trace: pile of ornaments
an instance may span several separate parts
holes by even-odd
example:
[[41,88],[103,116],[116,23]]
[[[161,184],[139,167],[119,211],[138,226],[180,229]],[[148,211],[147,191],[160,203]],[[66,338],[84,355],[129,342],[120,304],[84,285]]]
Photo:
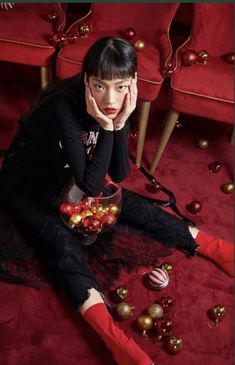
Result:
[[[180,338],[173,335],[173,321],[170,316],[170,314],[173,310],[173,299],[169,296],[161,296],[156,302],[152,304],[135,320],[134,325],[135,330],[143,336],[146,336],[154,341],[159,341],[163,342],[166,349],[173,354],[178,354],[181,350],[183,346],[183,340]],[[146,280],[150,288],[154,290],[160,290],[166,287],[169,282],[169,276],[172,272],[172,265],[168,263],[163,263],[160,268],[155,268],[146,274]],[[128,290],[125,286],[120,286],[115,289],[114,294],[115,301],[120,301],[115,308],[115,314],[118,320],[123,320],[127,319],[134,314],[135,307],[130,305],[124,301],[128,295]]]
[[101,195],[97,197],[89,197],[83,194],[81,198],[75,201],[69,198],[70,194],[65,194],[63,198],[59,208],[62,219],[70,228],[82,234],[97,234],[105,231],[109,229],[116,224],[118,216],[120,212],[121,208],[121,189],[114,186],[112,190],[112,194],[107,196]]

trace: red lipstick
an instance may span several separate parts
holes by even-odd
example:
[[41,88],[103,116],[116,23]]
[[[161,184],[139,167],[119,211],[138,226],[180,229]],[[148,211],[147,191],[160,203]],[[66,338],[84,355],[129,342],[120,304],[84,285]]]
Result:
[[106,114],[115,114],[117,110],[118,109],[112,108],[105,108],[104,110]]

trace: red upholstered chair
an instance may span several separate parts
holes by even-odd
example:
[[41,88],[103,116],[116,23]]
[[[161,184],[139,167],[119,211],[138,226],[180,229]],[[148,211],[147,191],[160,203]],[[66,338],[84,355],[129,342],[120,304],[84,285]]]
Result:
[[[64,40],[64,45],[58,55],[57,60],[57,76],[60,78],[65,78],[80,72],[84,56],[89,47],[98,39],[108,35],[126,38],[126,29],[131,28],[135,30],[135,34],[134,38],[128,41],[134,45],[137,40],[143,40],[145,45],[143,49],[137,51],[138,67],[138,96],[141,101],[140,113],[138,127],[138,135],[136,159],[136,166],[140,165],[143,149],[151,102],[156,99],[160,90],[163,80],[161,69],[165,64],[166,60],[172,55],[172,51],[168,31],[173,18],[179,6],[178,3],[105,3],[95,3],[91,5],[91,11],[81,20],[74,23],[66,32],[67,39]],[[84,25],[88,25],[90,30],[87,35],[83,36]],[[74,36],[74,43],[70,41]]]
[[15,3],[13,9],[8,11],[0,10],[0,60],[5,61],[29,65],[41,67],[41,86],[45,88],[50,78],[50,70],[56,51],[56,43],[52,43],[51,39],[55,34],[63,31],[65,24],[65,15],[63,10],[63,6],[59,3]]
[[[193,3],[193,15],[191,36],[187,42],[176,51],[175,58],[175,65],[176,69],[181,56],[181,66],[171,79],[171,85],[169,96],[170,109],[166,115],[165,124],[158,147],[153,158],[149,171],[153,173],[155,170],[172,132],[176,124],[180,113],[184,113],[211,119],[213,120],[232,124],[234,120],[234,65],[233,67],[234,27],[233,21],[234,13],[234,5],[231,3]],[[204,50],[208,52],[209,56],[207,63],[200,62],[198,58],[196,63],[191,66],[184,65],[188,60],[185,50],[192,50],[197,52]]]

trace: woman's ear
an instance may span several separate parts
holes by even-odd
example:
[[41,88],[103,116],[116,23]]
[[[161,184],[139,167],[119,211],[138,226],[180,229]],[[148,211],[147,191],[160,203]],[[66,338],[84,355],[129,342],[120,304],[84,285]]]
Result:
[[84,75],[84,82],[87,87],[88,85],[88,80],[86,72]]

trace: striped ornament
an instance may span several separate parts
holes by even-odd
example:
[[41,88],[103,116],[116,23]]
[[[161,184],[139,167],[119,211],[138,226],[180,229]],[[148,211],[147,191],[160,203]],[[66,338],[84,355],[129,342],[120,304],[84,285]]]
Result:
[[154,268],[148,275],[148,282],[151,287],[155,289],[162,289],[166,287],[168,285],[169,281],[169,277],[168,273],[164,270],[160,268]]

